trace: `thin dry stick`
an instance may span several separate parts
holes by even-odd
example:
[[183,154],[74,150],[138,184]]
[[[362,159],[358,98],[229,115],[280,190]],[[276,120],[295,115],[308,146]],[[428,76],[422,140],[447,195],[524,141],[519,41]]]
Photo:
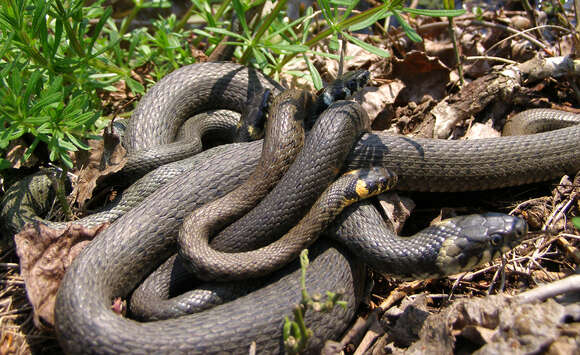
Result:
[[569,238],[578,239],[580,240],[580,236],[578,235],[567,233],[560,233],[560,236],[563,237]]
[[454,21],[453,17],[448,17],[448,29],[451,41],[453,45],[455,57],[457,64],[457,68],[460,84],[462,86],[463,86],[465,82],[463,73],[463,69],[462,65],[461,56],[459,52],[459,46],[457,45],[457,41],[455,33],[454,25]]
[[[488,27],[497,28],[501,29],[507,32],[513,33],[514,36],[520,36],[525,39],[542,49],[548,54],[553,55],[549,49],[546,45],[530,35],[526,34],[527,30],[521,31],[515,29],[508,26],[492,23],[493,22],[484,21],[470,20],[468,26],[469,24],[478,25],[483,25]],[[501,42],[501,41],[488,49],[489,50],[493,48]],[[510,38],[511,36],[507,37]]]
[[[530,5],[529,1],[527,0],[521,0],[521,2],[527,15],[531,22],[534,28],[537,28],[537,24],[536,17],[534,11]],[[535,32],[537,37],[540,38],[544,39],[540,31],[536,30]]]
[[542,228],[544,231],[548,229],[548,227],[552,225],[557,222],[560,218],[565,217],[565,213],[568,211],[574,200],[575,199],[568,199],[564,201],[563,201],[557,205],[550,215]]
[[[556,241],[557,244],[565,251],[566,255],[567,256],[571,258],[576,264],[580,264],[580,250],[569,242],[564,238],[563,234],[560,234],[560,236]],[[575,236],[576,238],[580,238],[579,236]]]
[[391,307],[392,305],[405,296],[410,292],[420,288],[423,282],[422,280],[416,280],[414,281],[404,282],[391,292],[387,298],[380,303],[379,308],[384,311],[385,311]]
[[466,60],[486,60],[502,62],[510,65],[514,65],[518,64],[518,62],[508,59],[499,57],[489,56],[468,56],[463,58]]
[[369,317],[369,327],[365,335],[358,346],[353,355],[361,355],[365,353],[375,342],[379,337],[385,333],[383,328],[381,326],[378,321],[378,309],[377,312],[373,314],[372,313],[373,317]]
[[[536,29],[547,28],[551,28],[556,29],[570,33],[571,33],[569,30],[563,27],[555,25],[543,25],[521,31],[513,29],[514,33],[513,34],[498,42],[493,45],[488,49],[485,51],[487,52],[504,42],[510,39],[518,36],[522,36],[522,37],[527,39],[528,40],[534,37],[527,36],[526,33],[532,31]],[[546,47],[542,47],[540,48],[546,49]]]
[[576,24],[576,30],[578,31],[580,28],[580,0],[574,0],[574,4]]
[[8,263],[2,262],[1,264],[0,262],[0,266],[1,268],[12,269],[17,269],[19,266],[19,264],[15,263]]
[[572,292],[580,292],[580,274],[572,275],[568,277],[539,287],[522,293],[514,297],[518,303],[528,303],[538,301],[543,301],[549,298],[554,297],[560,294]]

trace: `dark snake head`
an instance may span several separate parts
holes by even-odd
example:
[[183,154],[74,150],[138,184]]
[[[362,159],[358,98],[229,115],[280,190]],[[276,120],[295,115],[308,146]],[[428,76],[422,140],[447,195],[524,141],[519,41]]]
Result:
[[234,140],[234,142],[247,142],[257,140],[263,138],[268,112],[272,99],[272,94],[270,89],[262,89],[251,97],[246,104],[242,113],[242,118],[238,123]]
[[323,89],[317,94],[322,102],[319,105],[319,113],[338,100],[344,100],[350,97],[365,86],[367,85],[370,78],[370,72],[366,70],[357,70],[345,73],[342,77],[338,78]]
[[346,73],[332,82],[327,86],[316,93],[317,98],[313,112],[313,119],[305,121],[305,125],[307,130],[311,129],[314,124],[316,118],[334,102],[347,99],[351,97],[358,91],[367,85],[370,78],[370,72],[366,70],[354,70]]
[[443,275],[449,275],[471,270],[475,267],[493,260],[521,243],[526,237],[528,229],[525,221],[520,218],[499,213],[484,213],[486,214],[462,216],[449,219],[439,222],[436,226],[448,230],[454,230],[454,236],[447,237],[441,245],[437,258],[437,265]]

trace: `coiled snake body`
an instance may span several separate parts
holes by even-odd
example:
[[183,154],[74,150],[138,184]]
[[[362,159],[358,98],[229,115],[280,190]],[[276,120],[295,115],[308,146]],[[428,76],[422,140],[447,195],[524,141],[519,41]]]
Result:
[[[255,340],[259,352],[279,352],[282,348],[280,334],[282,317],[298,299],[297,274],[286,270],[277,275],[278,281],[251,294],[203,313],[164,321],[141,323],[118,316],[110,310],[111,300],[116,297],[126,297],[140,281],[175,250],[175,230],[186,215],[197,207],[226,193],[246,179],[257,163],[262,142],[234,144],[220,150],[218,154],[211,151],[200,153],[196,170],[186,172],[150,196],[143,203],[120,218],[89,245],[75,261],[67,273],[58,294],[55,315],[59,340],[66,351],[73,353],[168,352],[206,353],[213,352],[246,352],[250,343]],[[580,166],[580,128],[575,126],[529,137],[512,137],[455,142],[395,137],[379,133],[367,133],[360,138],[347,156],[345,164],[346,169],[374,166],[383,166],[398,175],[400,189],[430,191],[451,191],[501,187],[540,181],[578,170]],[[347,261],[344,252],[321,243],[308,275],[307,283],[310,293],[345,288],[346,311],[338,308],[329,314],[308,314],[314,333],[311,350],[319,349],[322,340],[338,336],[351,317],[360,293],[361,265]],[[210,92],[233,92],[238,85],[246,88],[258,82],[267,83],[258,73],[235,65],[209,62],[201,67],[187,67],[171,74],[147,97],[173,97],[169,91],[185,92],[177,102],[172,102],[172,116],[186,117],[191,113],[184,100],[202,82],[219,89]],[[164,123],[164,107],[144,102],[141,106],[149,106],[160,118],[144,125],[144,131],[153,126],[151,135],[133,144],[140,149],[148,149],[146,142],[158,144],[156,137],[163,135],[157,127],[173,127],[175,123]],[[490,216],[467,229],[497,229],[497,220],[505,217]],[[501,230],[515,228],[521,234],[521,226],[507,220],[499,223]],[[347,109],[354,114],[363,114],[359,105],[350,103]],[[471,255],[457,267],[470,266],[475,256]],[[342,108],[327,113],[340,116]],[[171,87],[173,81],[180,83],[178,89]],[[239,96],[247,98],[247,88]],[[402,268],[402,273],[412,270]]]

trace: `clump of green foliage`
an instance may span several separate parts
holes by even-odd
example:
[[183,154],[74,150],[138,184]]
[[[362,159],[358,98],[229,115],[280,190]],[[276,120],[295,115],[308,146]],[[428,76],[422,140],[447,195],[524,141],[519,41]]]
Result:
[[[421,37],[399,16],[402,12],[432,16],[456,16],[462,14],[462,10],[417,10],[404,8],[401,0],[391,0],[363,12],[354,11],[358,1],[332,0],[317,0],[318,12],[309,7],[303,17],[290,21],[285,14],[286,0],[278,0],[267,16],[247,22],[244,16],[250,9],[264,5],[267,0],[226,0],[216,3],[210,0],[193,0],[190,10],[179,20],[174,16],[156,19],[147,27],[134,27],[133,21],[142,9],[154,7],[169,7],[170,3],[164,0],[134,0],[134,7],[124,19],[119,21],[112,18],[112,8],[103,6],[105,0],[98,0],[89,4],[82,0],[0,0],[0,170],[11,166],[6,156],[11,142],[26,135],[31,142],[21,160],[27,160],[41,141],[47,145],[50,159],[66,169],[73,167],[69,152],[87,148],[86,139],[95,138],[101,128],[106,125],[99,93],[116,90],[115,84],[122,80],[135,95],[144,94],[145,86],[134,78],[133,71],[146,64],[151,67],[149,73],[155,82],[174,69],[195,61],[190,49],[204,41],[207,55],[225,35],[231,36],[237,60],[243,64],[253,65],[274,76],[282,72],[284,65],[296,58],[307,61],[315,87],[323,87],[320,77],[306,55],[319,42],[331,36],[336,44],[339,36],[380,56],[388,56],[389,52],[362,41],[349,33],[372,25],[391,16],[397,18],[403,29],[412,40],[419,41]],[[232,31],[231,24],[234,13],[240,20],[242,32]],[[315,20],[325,26],[311,26]]]

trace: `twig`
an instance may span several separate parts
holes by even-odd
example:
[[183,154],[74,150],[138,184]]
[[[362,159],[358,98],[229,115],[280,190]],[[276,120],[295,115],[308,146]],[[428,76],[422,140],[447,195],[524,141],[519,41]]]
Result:
[[[566,256],[570,257],[576,264],[580,264],[580,250],[569,242],[562,236],[556,240],[556,243],[563,249],[564,249]],[[575,236],[573,237],[580,238],[579,236]]]
[[549,48],[543,43],[533,37],[526,34],[525,31],[520,31],[505,25],[497,24],[487,21],[470,20],[468,25],[472,24],[475,25],[481,25],[494,28],[498,28],[522,37],[542,49],[547,53],[552,56],[554,55]]
[[[453,45],[455,57],[457,63],[457,67],[460,84],[460,86],[463,86],[465,82],[463,74],[463,69],[462,65],[461,56],[459,52],[459,46],[457,45],[457,41],[454,26],[454,21],[453,17],[448,17],[448,29],[451,41]],[[451,9],[449,2],[444,1],[445,8]],[[454,6],[455,4],[453,0],[450,4]]]
[[0,284],[7,285],[16,285],[23,286],[25,285],[24,281],[10,280],[0,280]]
[[542,228],[543,231],[547,230],[548,226],[554,223],[555,223],[567,212],[574,200],[573,199],[569,199],[565,201],[564,201],[557,205],[548,218]]
[[349,344],[359,344],[358,348],[360,348],[365,341],[363,337],[367,337],[371,327],[377,328],[375,327],[378,322],[378,316],[381,311],[378,307],[368,315],[366,321],[363,317],[358,317],[355,323],[341,340],[341,342],[327,341],[321,353],[323,355],[335,354],[340,352]]
[[505,284],[505,274],[506,260],[503,254],[501,257],[501,266],[496,270],[492,279],[489,287],[487,291],[487,294],[491,294],[494,285],[497,280],[497,276],[500,275],[500,284],[498,288],[498,291],[503,291]]
[[26,312],[32,309],[32,307],[30,306],[20,306],[19,308],[7,311],[0,313],[0,317],[3,317],[13,315],[21,314]]
[[460,274],[454,282],[451,288],[449,295],[447,299],[450,300],[454,295],[454,293],[456,289],[464,278],[464,277],[469,273],[465,272],[461,274]]
[[344,72],[344,67],[346,48],[346,41],[343,37],[341,33],[339,33],[338,36],[339,40],[341,40],[341,49],[339,55],[339,64],[337,78],[341,78]]
[[467,56],[469,57],[464,57],[465,60],[490,60],[502,62],[512,65],[518,64],[518,62],[505,58],[490,56]]
[[369,329],[370,325],[377,319],[380,309],[376,309],[368,315],[366,320],[361,317],[359,317],[355,323],[347,333],[340,341],[341,349],[345,347],[348,343],[354,343],[354,340],[361,334]]
[[531,6],[528,0],[521,0],[521,2],[527,15],[530,20],[532,24],[532,27],[536,29],[535,32],[538,37],[543,39],[543,37],[541,33],[537,28],[537,22],[534,11]]
[[415,281],[405,282],[400,285],[394,290],[392,291],[386,299],[382,301],[379,307],[381,310],[385,311],[391,307],[395,303],[401,299],[405,296],[410,292],[418,289],[422,287],[423,281],[421,280],[417,280]]
[[560,294],[572,292],[580,292],[580,274],[577,274],[539,287],[522,293],[514,297],[517,302],[522,303],[530,303],[536,301],[543,301],[549,298],[554,297]]
[[[462,27],[475,26],[481,26],[497,28],[514,34],[508,38],[515,36],[520,36],[541,48],[548,54],[553,55],[546,45],[531,36],[527,35],[527,32],[542,28],[551,28],[571,33],[571,31],[565,27],[554,25],[543,25],[521,31],[515,29],[505,25],[497,24],[487,21],[472,20],[468,19],[469,20],[461,20],[455,21],[455,24]],[[442,27],[448,27],[448,21],[443,21],[441,22],[432,23],[421,26],[417,29],[419,32]],[[399,34],[397,36],[402,36],[405,34]]]
[[248,355],[256,355],[256,346],[257,346],[255,341],[252,341],[251,345],[250,343],[249,351]]
[[580,240],[580,236],[578,235],[567,233],[560,233],[560,236],[563,237],[569,238],[578,239]]
[[547,28],[547,27],[556,29],[568,32],[570,33],[571,32],[567,29],[563,27],[554,25],[543,25],[520,31],[518,31],[507,37],[495,43],[489,48],[485,51],[487,52],[503,43],[504,42],[509,40],[512,38],[522,35],[524,38],[529,39],[525,36],[523,36],[526,33],[534,30],[538,30],[541,28]]
[[355,351],[353,355],[361,355],[365,353],[375,342],[377,338],[378,338],[385,333],[383,328],[379,325],[377,314],[379,313],[373,313],[376,315],[373,317],[369,317],[370,322],[368,331],[367,332],[361,341],[359,345]]
[[8,269],[15,269],[19,268],[19,264],[17,263],[6,263],[2,262],[1,264],[0,262],[0,267]]
[[576,23],[576,29],[577,31],[580,27],[580,0],[574,0],[575,15]]

